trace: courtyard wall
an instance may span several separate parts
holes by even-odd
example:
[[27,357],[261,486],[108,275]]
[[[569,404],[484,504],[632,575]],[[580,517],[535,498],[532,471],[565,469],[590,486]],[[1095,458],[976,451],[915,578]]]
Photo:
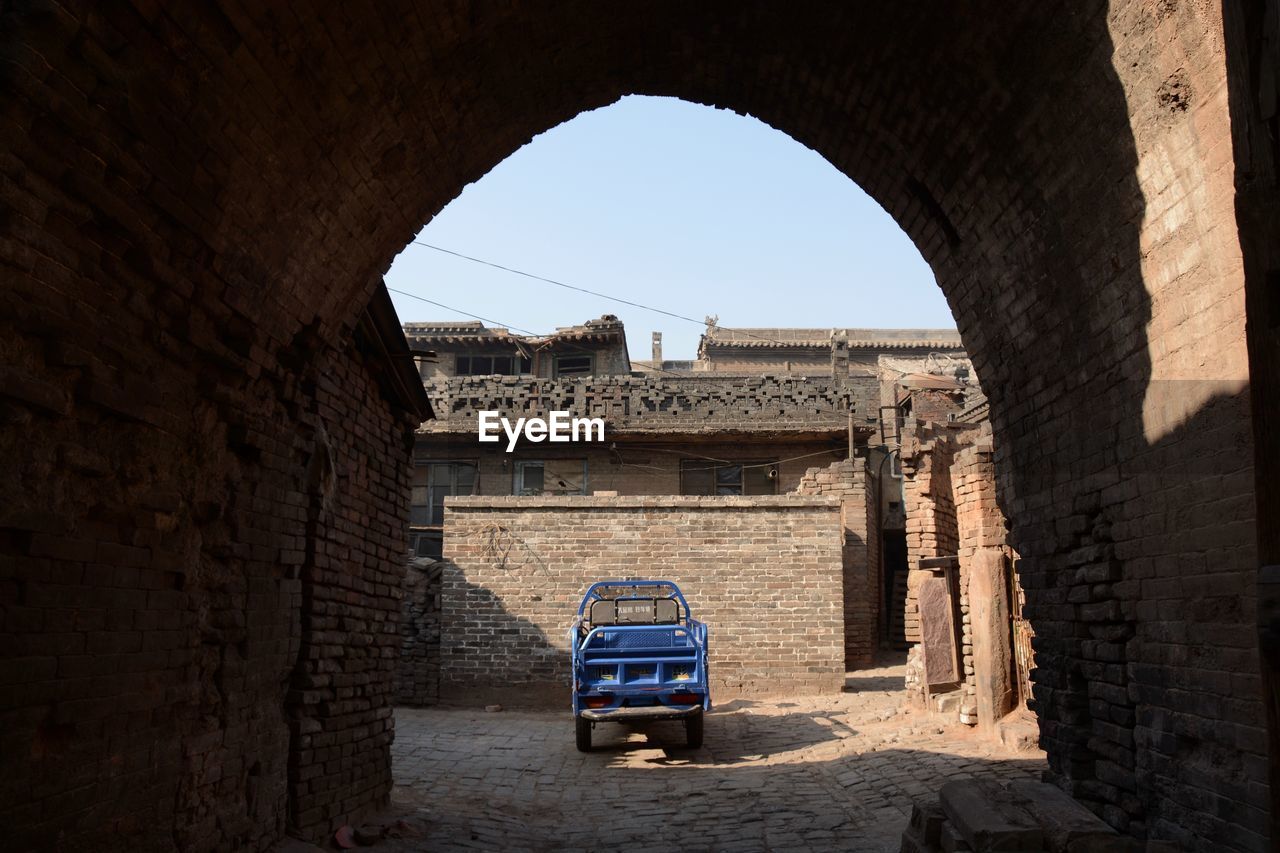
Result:
[[445,562],[442,579],[441,700],[446,702],[475,703],[493,700],[566,703],[570,679],[568,631],[584,590],[594,581],[621,578],[655,578],[676,581],[687,597],[695,617],[709,623],[710,675],[716,701],[735,695],[769,695],[839,691],[844,679],[844,623],[841,512],[838,497],[788,495],[759,497],[459,497],[446,500]]

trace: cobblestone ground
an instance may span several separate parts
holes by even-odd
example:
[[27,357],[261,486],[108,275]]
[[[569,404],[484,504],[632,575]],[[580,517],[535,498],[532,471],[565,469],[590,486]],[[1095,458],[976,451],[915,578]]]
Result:
[[528,851],[670,849],[721,851],[896,850],[914,797],[932,794],[946,781],[961,778],[1038,778],[1044,764],[1042,753],[1017,753],[980,739],[973,730],[920,713],[902,712],[901,666],[851,672],[846,694],[766,701],[737,699],[718,708],[705,720],[705,747],[694,752],[683,748],[683,727],[668,722],[641,727],[597,726],[593,753],[575,751],[572,720],[568,712],[397,709],[393,754],[395,786],[390,812],[378,822],[406,819],[411,837],[381,840],[379,850],[524,850]]

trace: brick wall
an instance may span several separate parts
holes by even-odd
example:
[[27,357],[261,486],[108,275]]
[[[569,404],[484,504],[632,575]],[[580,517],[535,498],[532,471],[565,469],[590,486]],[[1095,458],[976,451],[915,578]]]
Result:
[[[289,828],[318,838],[337,822],[364,814],[389,791],[389,677],[408,485],[407,444],[415,425],[382,397],[365,355],[353,344],[333,349],[320,343],[305,370],[261,363],[226,349],[224,367],[205,366],[207,381],[219,387],[220,403],[207,400],[177,371],[184,354],[163,336],[144,346],[142,332],[102,318],[85,327],[101,347],[131,339],[133,358],[150,363],[151,383],[144,387],[98,367],[95,355],[69,340],[57,345],[69,389],[66,420],[43,420],[40,440],[25,443],[10,494],[6,497],[0,587],[4,589],[0,647],[6,652],[0,750],[6,757],[0,793],[13,849],[100,848],[105,821],[117,842],[139,850],[261,849]],[[88,489],[57,488],[48,471],[59,459],[85,473]],[[15,535],[15,523],[38,529]],[[25,504],[22,521],[11,511]],[[7,443],[6,458],[20,458]]]
[[711,433],[738,430],[784,433],[847,428],[848,411],[853,408],[861,425],[875,413],[879,392],[878,380],[869,376],[836,380],[828,376],[706,376],[686,377],[621,375],[566,379],[537,379],[529,377],[460,377],[429,381],[426,386],[437,410],[437,419],[423,425],[423,433],[477,434],[478,411],[495,409],[513,421],[519,417],[546,417],[551,410],[567,411],[578,417],[602,417],[606,421],[606,436],[616,431],[631,433]]
[[992,444],[990,436],[974,437],[974,443],[956,450],[950,468],[952,500],[956,513],[958,544],[960,604],[962,632],[962,659],[965,682],[961,713],[966,722],[977,722],[977,712],[974,653],[975,643],[985,640],[975,637],[975,626],[971,615],[970,580],[978,553],[988,549],[1007,551],[1007,533],[1004,516],[998,506]]
[[[391,787],[389,747],[393,736],[392,704],[407,515],[409,472],[407,453],[415,419],[387,404],[369,371],[358,361],[332,363],[315,378],[315,409],[318,415],[306,472],[305,534],[299,539],[268,540],[264,545],[297,548],[282,551],[277,559],[286,564],[300,563],[301,596],[287,615],[298,620],[300,646],[286,703],[292,738],[289,750],[289,825],[295,833],[317,840],[344,823],[356,822],[386,801]],[[300,496],[284,493],[275,497],[291,507]],[[246,629],[250,638],[255,634],[252,615]],[[281,515],[277,506],[270,506],[269,518]],[[271,494],[259,486],[259,501]]]
[[[89,844],[135,827],[140,851],[195,837],[210,848],[279,834],[281,683],[295,611],[277,538],[305,541],[290,494],[304,493],[314,397],[298,386],[324,374],[393,257],[452,198],[539,132],[631,93],[664,94],[757,116],[815,151],[870,194],[905,229],[939,280],[990,401],[1000,491],[1037,635],[1037,702],[1054,779],[1126,832],[1203,849],[1266,850],[1270,796],[1257,634],[1258,536],[1275,556],[1275,525],[1257,523],[1252,406],[1274,418],[1272,271],[1274,180],[1267,124],[1250,120],[1260,59],[1244,52],[1264,32],[1252,4],[1084,0],[1064,5],[1028,3],[948,17],[911,4],[734,5],[699,4],[431,7],[359,2],[306,14],[281,14],[264,4],[4,4],[5,98],[0,106],[0,345],[4,357],[0,551],[6,754],[20,756],[0,806],[15,835],[54,825]],[[121,649],[110,674],[75,669],[88,635]],[[370,460],[402,458],[398,437],[372,427],[352,439]],[[102,602],[147,615],[120,636],[93,612]],[[1093,705],[1098,691],[1131,697],[1134,714]],[[252,799],[226,768],[244,766],[258,779]],[[1246,318],[1259,368],[1250,376]],[[265,448],[242,444],[250,422]]]
[[[966,396],[963,391],[949,391],[925,388],[917,388],[910,391],[911,409],[909,417],[916,420],[931,422],[946,423],[949,415],[958,413],[963,409]],[[906,396],[900,390],[899,395]]]
[[[905,613],[909,642],[919,642],[919,618],[916,594],[919,584],[932,573],[918,568],[919,560],[935,557],[956,557],[955,582],[957,633],[962,676],[960,700],[957,705],[959,720],[971,724],[978,722],[974,657],[975,640],[969,588],[976,555],[985,549],[1008,550],[1005,520],[998,503],[992,442],[989,423],[961,427],[918,423],[907,426],[903,452],[904,490],[906,501],[909,558],[908,593]],[[909,682],[913,691],[924,689],[918,673],[920,664],[918,649],[912,649]]]
[[840,500],[843,541],[842,553],[845,656],[845,666],[850,669],[872,663],[878,643],[877,631],[881,590],[878,551],[879,530],[876,523],[875,502],[869,493],[873,482],[867,471],[864,459],[838,461],[825,468],[810,469],[795,490],[795,494],[833,496]]
[[840,501],[836,498],[801,496],[703,498],[670,496],[660,497],[451,498],[446,503],[445,567],[442,585],[442,699],[456,701],[520,697],[563,704],[570,684],[567,631],[586,587],[597,579],[658,577],[678,583],[698,618],[710,623],[711,677],[719,701],[734,695],[837,691],[843,686],[844,666]]
[[404,583],[402,591],[400,630],[401,644],[398,651],[395,675],[395,704],[418,706],[435,704],[439,698],[440,656],[440,614],[441,610],[440,589],[442,566],[437,560],[411,559],[406,562]]
[[617,442],[616,450],[608,444],[547,445],[521,442],[513,453],[508,454],[492,445],[479,445],[472,436],[450,439],[440,436],[427,436],[420,433],[414,450],[418,464],[453,460],[474,462],[478,467],[478,494],[494,496],[510,495],[514,486],[514,462],[534,460],[579,459],[587,462],[587,491],[616,491],[622,495],[679,495],[681,487],[681,459],[779,460],[775,483],[778,495],[795,490],[807,471],[815,465],[826,464],[847,454],[847,438],[784,441],[696,442]]
[[903,430],[901,457],[904,508],[906,513],[907,574],[907,597],[905,605],[905,638],[908,643],[920,642],[916,600],[918,585],[928,573],[919,571],[919,560],[956,554],[959,542],[950,467],[964,434],[973,431],[973,427],[953,428],[937,424],[923,424],[912,421]]

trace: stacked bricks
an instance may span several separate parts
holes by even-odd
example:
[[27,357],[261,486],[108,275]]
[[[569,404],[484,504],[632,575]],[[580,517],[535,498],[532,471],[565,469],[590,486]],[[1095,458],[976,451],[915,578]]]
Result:
[[904,627],[905,638],[908,643],[919,643],[920,629],[916,597],[919,584],[928,573],[919,569],[920,560],[956,554],[958,546],[955,507],[952,494],[950,464],[963,435],[975,428],[911,422],[904,429],[901,454],[906,530],[908,577]]
[[867,492],[872,482],[863,459],[838,461],[825,468],[810,468],[795,490],[795,494],[834,496],[840,498],[843,545],[845,666],[850,669],[871,664],[875,653],[881,591],[878,552],[879,533],[875,515],[875,502]]
[[[919,627],[915,593],[919,580],[929,573],[916,568],[921,558],[958,556],[957,582],[960,652],[963,676],[958,712],[960,721],[973,725],[977,720],[973,625],[970,612],[969,585],[975,554],[983,548],[1007,549],[1004,517],[997,502],[990,424],[963,426],[917,423],[907,426],[903,451],[904,493],[906,497],[909,563],[910,567],[906,620],[918,643]],[[921,691],[924,686],[918,674],[918,655],[914,655],[909,669],[911,688]]]
[[951,467],[952,501],[956,513],[962,621],[962,650],[965,679],[962,715],[969,711],[975,717],[964,722],[976,722],[976,713],[974,651],[976,627],[970,613],[971,606],[969,588],[977,554],[986,550],[995,550],[1008,557],[1006,524],[997,499],[992,443],[989,433],[989,425],[983,424],[981,436],[971,436],[973,443],[956,451]]
[[423,706],[435,704],[439,697],[440,655],[440,584],[442,573],[442,563],[433,560],[416,558],[406,562],[400,625],[401,644],[398,656],[395,677],[395,701],[397,705]]
[[671,497],[448,498],[446,502],[444,575],[442,585],[442,701],[478,702],[489,698],[564,703],[570,683],[568,632],[584,591],[594,581],[623,578],[666,579],[679,584],[696,616],[709,624],[711,680],[717,697],[839,691],[844,679],[842,532],[839,498],[810,496],[726,497]]

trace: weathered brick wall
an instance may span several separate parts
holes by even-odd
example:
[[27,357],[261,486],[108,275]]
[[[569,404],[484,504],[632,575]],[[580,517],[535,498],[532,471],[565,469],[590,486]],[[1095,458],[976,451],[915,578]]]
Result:
[[737,430],[784,433],[846,428],[849,410],[853,408],[861,426],[875,412],[880,392],[875,377],[854,377],[838,381],[830,377],[748,376],[705,376],[687,377],[623,375],[564,379],[536,379],[528,377],[460,377],[427,381],[427,389],[437,410],[437,419],[423,425],[423,433],[477,434],[478,411],[495,409],[512,421],[519,417],[546,417],[551,410],[567,411],[578,417],[603,417],[607,435],[616,430],[632,433],[710,433]]
[[669,496],[661,497],[450,498],[446,503],[445,567],[442,588],[442,699],[449,702],[524,697],[563,704],[569,688],[568,629],[585,589],[595,580],[658,577],[678,583],[696,615],[710,625],[711,677],[719,699],[741,694],[838,691],[843,686],[844,664],[840,501],[831,497],[797,496],[700,498]]
[[[408,450],[414,424],[411,417],[388,406],[370,372],[357,360],[330,363],[315,378],[314,407],[318,414],[306,476],[305,536],[289,543],[300,550],[280,554],[284,563],[300,562],[301,600],[295,612],[300,618],[300,647],[286,704],[292,737],[289,753],[289,825],[295,833],[317,840],[344,823],[355,822],[388,799],[391,783],[389,747],[393,736],[393,674],[400,642],[398,623],[403,579],[409,481]],[[300,495],[275,495],[277,500],[292,508]],[[259,488],[260,500],[272,494]]]
[[846,668],[868,665],[873,661],[877,644],[880,595],[878,551],[873,542],[878,541],[878,529],[875,517],[875,503],[869,492],[871,482],[864,459],[838,461],[825,468],[812,468],[805,476],[795,490],[796,494],[833,496],[839,498],[841,506],[845,659]]
[[1005,519],[998,505],[992,444],[989,435],[974,437],[974,443],[957,450],[950,467],[952,499],[955,508],[958,538],[959,580],[962,639],[962,661],[965,680],[961,714],[965,722],[977,722],[977,712],[974,657],[975,629],[971,616],[970,581],[976,556],[983,549],[1007,550]]
[[905,605],[904,632],[907,643],[920,642],[920,627],[917,606],[918,585],[930,573],[919,571],[919,560],[957,554],[959,539],[951,481],[951,465],[965,433],[973,431],[972,427],[950,428],[940,424],[923,424],[913,420],[904,427],[901,454],[907,552],[907,595]]
[[[0,101],[0,195],[5,418],[0,539],[7,686],[4,754],[22,756],[0,806],[15,833],[53,824],[89,839],[139,825],[142,849],[196,836],[213,845],[238,837],[229,820],[206,833],[208,812],[243,813],[246,838],[273,835],[281,772],[272,752],[280,727],[270,643],[284,642],[292,610],[267,608],[245,631],[268,645],[239,645],[235,616],[200,633],[247,590],[250,568],[269,586],[285,571],[264,542],[297,529],[296,509],[275,496],[301,490],[309,447],[296,433],[309,410],[293,381],[343,340],[383,271],[423,223],[504,157],[545,129],[632,92],[673,96],[755,115],[813,149],[862,187],[902,225],[938,277],[991,403],[1000,491],[1037,635],[1037,703],[1053,778],[1125,831],[1205,849],[1267,849],[1268,761],[1256,633],[1257,537],[1276,555],[1274,523],[1256,523],[1251,400],[1274,420],[1273,234],[1274,178],[1268,123],[1249,121],[1268,78],[1243,48],[1263,39],[1256,3],[1102,2],[1003,5],[948,17],[912,4],[697,4],[658,2],[641,6],[504,4],[441,8],[360,2],[293,15],[268,4],[6,4],[0,9],[6,98]],[[67,617],[110,597],[139,611],[141,589],[180,602],[136,623],[135,651],[102,694],[59,657],[79,643]],[[256,769],[253,808],[215,756],[197,784],[183,745],[242,717],[253,719],[248,740],[228,739],[223,757]],[[232,451],[226,430],[258,417],[278,452]],[[1256,373],[1249,381],[1243,247],[1247,252]],[[149,723],[106,722],[127,691]],[[119,754],[115,802],[92,759]],[[128,748],[114,725],[150,725]],[[239,681],[237,656],[248,653],[253,678]],[[394,441],[370,432],[370,457]]]
[[400,625],[401,644],[398,652],[395,676],[395,703],[419,707],[435,704],[439,698],[440,656],[440,628],[442,563],[424,559],[411,559],[406,562]]
[[[307,834],[325,833],[333,822],[367,811],[389,791],[389,660],[408,483],[406,443],[415,425],[382,399],[358,349],[317,347],[306,373],[260,364],[229,349],[202,369],[219,397],[210,401],[178,368],[185,354],[167,337],[150,338],[124,318],[83,315],[79,340],[129,351],[151,371],[147,386],[101,367],[98,356],[69,338],[50,344],[63,417],[11,397],[5,408],[39,428],[32,440],[4,432],[3,454],[19,462],[4,483],[0,570],[3,616],[0,632],[4,770],[0,791],[12,850],[101,849],[105,834],[134,850],[262,849],[291,826]],[[66,465],[83,473],[85,488],[70,489],[51,474]],[[174,305],[198,324],[202,314]]]
[[778,460],[776,486],[778,495],[794,490],[810,467],[831,462],[847,454],[847,440],[809,437],[790,440],[723,442],[666,441],[617,442],[615,450],[610,443],[536,444],[522,441],[511,455],[492,444],[478,444],[474,435],[454,438],[419,433],[414,452],[419,464],[453,460],[473,462],[478,466],[478,494],[495,496],[510,495],[514,485],[514,463],[529,460],[581,459],[587,461],[587,491],[616,491],[622,495],[668,495],[681,493],[681,459]]
[[946,423],[949,415],[956,414],[962,410],[965,398],[964,393],[959,391],[945,391],[936,389],[920,388],[911,390],[911,419],[931,422]]

